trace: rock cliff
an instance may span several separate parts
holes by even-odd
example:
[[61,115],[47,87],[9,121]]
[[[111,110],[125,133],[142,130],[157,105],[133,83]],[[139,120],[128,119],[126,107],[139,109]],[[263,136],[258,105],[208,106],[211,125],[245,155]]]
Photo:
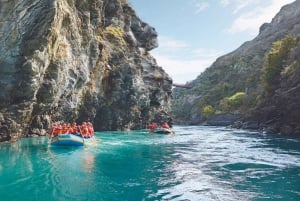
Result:
[[96,130],[142,129],[151,120],[172,121],[169,115],[170,107],[172,80],[156,62],[149,51],[158,46],[157,39],[157,34],[154,28],[150,26],[139,18],[127,0],[1,0],[0,7],[0,141],[11,140],[30,135],[45,135],[52,122],[57,121],[92,121]]
[[[272,50],[268,55],[263,70],[265,77],[264,81],[265,87],[265,98],[259,103],[257,107],[253,110],[244,118],[244,122],[237,123],[236,125],[244,128],[251,127],[263,130],[269,133],[278,133],[290,135],[300,136],[300,107],[299,103],[300,99],[300,35],[296,36],[288,36],[282,40],[276,42]],[[279,61],[274,65],[274,60]],[[268,79],[270,75],[272,75],[271,79]]]

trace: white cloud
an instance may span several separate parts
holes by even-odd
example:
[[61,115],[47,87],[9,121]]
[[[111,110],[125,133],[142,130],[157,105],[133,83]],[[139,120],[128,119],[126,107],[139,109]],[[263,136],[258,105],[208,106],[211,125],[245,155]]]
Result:
[[241,11],[249,6],[252,6],[259,3],[261,1],[259,0],[238,0],[236,3],[233,13],[237,13]]
[[281,7],[285,5],[294,1],[295,0],[269,0],[270,3],[266,6],[262,6],[256,5],[256,7],[242,13],[241,14],[241,8],[242,9],[247,8],[250,4],[251,3],[251,6],[253,6],[253,4],[259,2],[256,0],[252,0],[250,3],[251,0],[246,0],[245,3],[241,3],[240,0],[235,0],[236,4],[235,8],[234,13],[240,13],[239,17],[236,18],[232,24],[232,25],[228,30],[228,32],[232,33],[247,32],[251,34],[252,35],[256,35],[258,32],[259,28],[262,24],[266,22],[270,22],[274,16],[278,13]]
[[220,0],[220,4],[225,7],[231,6],[233,9],[233,13],[237,13],[238,12],[244,8],[246,8],[248,6],[258,4],[262,2],[261,0]]
[[202,72],[214,62],[216,58],[224,54],[224,52],[218,51],[213,49],[197,48],[196,49],[184,41],[174,39],[174,38],[163,36],[159,36],[159,41],[160,47],[150,52],[157,61],[158,65],[163,67],[164,70],[173,78],[174,82],[179,83],[184,83],[190,81],[194,79]]
[[221,0],[221,5],[225,7],[229,5],[230,3],[230,1],[228,0]]
[[175,59],[170,57],[167,56],[169,55],[162,55],[158,53],[153,53],[153,55],[156,59],[159,66],[162,66],[165,71],[170,75],[175,83],[185,83],[194,79],[202,72],[208,67],[211,65],[214,60],[213,58],[204,60],[200,59],[188,60],[182,59],[179,57]]
[[195,14],[196,13],[197,14],[201,12],[207,8],[209,7],[209,3],[207,2],[199,2],[195,4],[196,8]]
[[185,48],[189,45],[186,42],[174,39],[174,38],[166,36],[159,36],[158,38],[159,42],[159,46],[160,48],[164,48],[169,50],[172,49]]
[[199,48],[195,48],[191,45],[184,41],[176,39],[171,37],[165,36],[159,36],[158,38],[159,44],[159,48],[154,50],[154,52],[160,52],[160,54],[165,54],[169,55],[170,58],[172,55],[176,57],[181,54],[181,57],[187,57],[192,59],[201,57],[202,58],[213,57],[220,56],[221,52],[213,49]]
[[196,58],[216,58],[220,56],[225,53],[223,51],[219,51],[214,49],[210,49],[198,48],[199,49],[195,49],[191,51],[191,54]]

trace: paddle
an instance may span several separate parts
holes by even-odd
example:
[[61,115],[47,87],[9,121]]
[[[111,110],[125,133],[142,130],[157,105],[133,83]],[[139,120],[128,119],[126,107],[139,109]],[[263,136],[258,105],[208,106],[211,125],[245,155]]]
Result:
[[78,126],[79,130],[83,140],[84,143],[85,141],[85,139],[83,135],[81,130],[81,126]]
[[50,135],[49,138],[52,139],[53,137],[53,135],[55,128],[54,126],[51,130],[52,130]]

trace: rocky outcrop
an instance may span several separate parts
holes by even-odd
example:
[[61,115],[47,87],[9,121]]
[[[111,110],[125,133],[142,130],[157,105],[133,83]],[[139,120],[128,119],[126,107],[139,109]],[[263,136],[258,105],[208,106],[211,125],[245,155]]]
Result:
[[0,141],[14,139],[31,134],[44,135],[53,121],[92,121],[96,130],[136,129],[144,127],[151,119],[171,121],[169,116],[172,84],[172,80],[156,62],[148,52],[157,46],[157,35],[156,30],[140,19],[126,0],[15,0],[13,1],[2,1],[0,7]]
[[291,135],[300,136],[300,107],[299,103],[300,99],[300,36],[297,36],[298,44],[294,47],[290,49],[284,47],[284,51],[288,52],[287,57],[281,59],[285,60],[285,64],[282,68],[281,76],[275,91],[267,96],[256,108],[247,115],[243,122],[240,126],[243,128],[247,128],[249,124],[256,125],[255,129],[259,129],[269,133],[279,133],[287,135]]

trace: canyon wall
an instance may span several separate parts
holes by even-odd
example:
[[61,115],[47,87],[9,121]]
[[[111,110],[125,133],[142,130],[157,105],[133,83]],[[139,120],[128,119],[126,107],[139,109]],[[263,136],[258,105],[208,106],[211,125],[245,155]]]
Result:
[[0,141],[14,140],[24,136],[33,135],[45,135],[52,123],[56,121],[69,122],[75,121],[79,123],[86,121],[92,122],[96,130],[113,130],[136,129],[144,128],[150,120],[171,122],[170,113],[172,80],[156,62],[149,52],[158,46],[157,33],[154,28],[141,20],[137,15],[127,0],[0,0]]

